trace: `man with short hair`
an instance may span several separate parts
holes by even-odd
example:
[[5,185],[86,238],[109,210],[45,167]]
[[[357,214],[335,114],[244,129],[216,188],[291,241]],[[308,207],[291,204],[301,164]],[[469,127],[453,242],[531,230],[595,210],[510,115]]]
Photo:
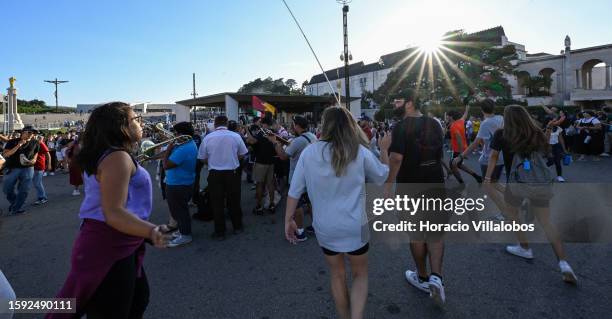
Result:
[[[174,238],[168,243],[168,247],[175,247],[187,244],[192,241],[191,223],[191,217],[189,209],[189,201],[192,195],[196,172],[195,172],[198,150],[194,141],[192,139],[179,145],[171,143],[166,150],[162,162],[165,173],[166,195],[168,205],[172,218],[177,221],[179,231]],[[177,136],[184,135],[193,137],[194,133],[194,129],[190,122],[178,122],[173,128]]]
[[[466,111],[462,116],[457,110],[452,110],[448,112],[446,120],[450,124],[449,128],[449,132],[452,152],[452,156],[451,161],[457,157],[464,151],[467,146],[466,134],[465,129],[465,120],[467,117],[467,106]],[[463,184],[464,182],[456,166],[452,165],[452,161],[449,165],[452,172],[455,177],[460,184]]]
[[[6,160],[6,167],[8,171],[4,178],[3,190],[9,202],[9,214],[20,214],[25,213],[23,206],[28,195],[34,173],[34,165],[37,159],[39,148],[39,142],[33,138],[37,131],[32,126],[28,125],[22,129],[20,137],[7,142],[2,155]],[[15,187],[17,187],[17,193],[15,193]]]
[[215,240],[224,240],[226,228],[225,223],[225,204],[227,203],[234,232],[234,234],[239,234],[243,232],[241,201],[241,186],[240,161],[248,151],[240,135],[227,129],[228,118],[222,115],[216,117],[214,122],[215,130],[204,137],[199,149],[198,158],[208,165],[208,182],[211,206],[213,211],[215,227],[215,231],[212,236]]
[[254,137],[249,129],[246,142],[254,146],[255,162],[253,169],[253,178],[257,184],[256,185],[256,199],[257,203],[254,212],[257,215],[264,215],[264,209],[262,204],[263,200],[264,192],[267,189],[269,197],[269,203],[268,211],[273,214],[275,210],[274,199],[275,194],[274,175],[274,157],[276,153],[274,149],[274,145],[266,138],[266,134],[262,130],[267,129],[271,128],[273,121],[271,117],[266,117],[260,121],[262,129],[257,132]]
[[45,145],[43,136],[37,136],[36,138],[39,142],[39,150],[36,163],[35,162],[34,168],[33,183],[35,188],[37,192],[37,201],[34,202],[34,205],[40,205],[44,204],[48,202],[48,200],[43,183],[43,178],[45,170],[51,170],[51,159],[48,147]]
[[[402,188],[412,196],[419,196],[423,194],[429,197],[445,198],[444,177],[442,165],[443,149],[443,137],[442,128],[436,120],[423,115],[420,111],[420,106],[414,92],[409,89],[395,96],[393,114],[401,120],[394,127],[392,133],[392,143],[389,149],[389,173],[385,192],[388,196],[393,183],[397,183],[398,189]],[[428,292],[437,304],[442,304],[446,301],[442,279],[442,264],[444,249],[443,234],[431,232],[410,232],[411,239],[410,248],[416,267],[416,271],[406,270],[405,276],[409,283],[421,291]],[[421,216],[417,218],[428,218],[427,222],[440,223],[447,223],[450,215],[444,212],[435,212],[425,217]],[[426,184],[429,186],[417,194],[412,193],[417,186]],[[427,260],[429,256],[431,274],[427,270]]]
[[[479,146],[482,145],[482,153],[479,160],[482,176],[486,174],[489,157],[491,152],[490,143],[495,131],[503,127],[503,117],[499,115],[494,115],[494,102],[490,99],[485,99],[481,104],[484,120],[480,125],[476,138],[469,146],[456,156],[453,158],[452,166],[456,166],[474,150]],[[499,180],[503,166],[503,162],[500,157],[495,167],[493,175],[491,179],[495,181]]]
[[[268,136],[268,138],[274,145],[276,153],[282,161],[289,159],[290,163],[289,170],[289,184],[291,181],[296,165],[303,150],[310,144],[317,142],[317,139],[315,135],[308,131],[309,125],[307,120],[305,117],[297,115],[293,119],[293,131],[295,136],[291,141],[289,145],[284,150],[281,143],[277,141],[276,136]],[[297,234],[298,241],[305,241],[307,238],[304,232],[304,211],[309,207],[309,201],[306,193],[304,193],[300,199],[295,214],[295,220],[298,228],[296,236]]]

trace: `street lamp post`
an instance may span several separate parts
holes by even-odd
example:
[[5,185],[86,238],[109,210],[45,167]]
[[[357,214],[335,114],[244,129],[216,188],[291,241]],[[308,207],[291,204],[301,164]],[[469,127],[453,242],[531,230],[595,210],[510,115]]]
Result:
[[343,10],[343,28],[344,46],[344,50],[341,56],[341,60],[345,62],[345,67],[344,65],[345,73],[345,88],[346,108],[350,110],[350,86],[349,63],[352,59],[352,55],[350,53],[348,49],[348,35],[347,20],[347,16],[349,9],[348,3],[352,0],[337,0],[338,3],[343,5],[342,12]]

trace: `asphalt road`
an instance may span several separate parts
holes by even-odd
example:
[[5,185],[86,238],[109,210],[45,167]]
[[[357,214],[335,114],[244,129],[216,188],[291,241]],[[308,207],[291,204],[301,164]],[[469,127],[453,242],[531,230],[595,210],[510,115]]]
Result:
[[[145,265],[151,288],[151,299],[145,318],[336,318],[329,286],[329,274],[321,251],[314,238],[295,246],[288,244],[283,238],[283,206],[275,216],[260,217],[250,214],[254,204],[254,193],[246,182],[243,186],[243,207],[246,232],[221,242],[210,240],[213,224],[194,221],[194,242],[184,247],[161,250],[148,247]],[[393,244],[378,240],[374,235],[370,247],[369,295],[366,313],[366,318],[609,318],[612,311],[612,276],[609,269],[612,264],[612,244],[567,244],[569,260],[580,279],[577,288],[562,282],[555,258],[548,244],[533,245],[536,258],[531,262],[506,254],[502,244],[448,244],[444,261],[444,273],[447,303],[443,309],[435,307],[427,295],[411,287],[404,279],[404,270],[415,268],[406,243]],[[67,175],[58,175],[44,179],[50,200],[43,207],[30,207],[24,216],[0,217],[0,267],[20,298],[51,298],[59,291],[69,269],[70,251],[79,226],[77,214],[82,197],[72,197]],[[612,159],[599,162],[575,163],[567,169],[566,178],[570,181],[612,182]],[[159,223],[166,222],[167,207],[155,187],[152,221]],[[42,316],[19,314],[14,318],[37,318]],[[1,197],[0,206],[6,211],[8,202]],[[32,191],[28,202],[36,200]]]

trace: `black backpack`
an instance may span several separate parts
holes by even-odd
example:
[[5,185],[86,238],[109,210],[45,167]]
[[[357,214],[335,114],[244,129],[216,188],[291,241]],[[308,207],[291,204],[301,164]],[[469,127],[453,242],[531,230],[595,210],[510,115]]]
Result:
[[210,200],[210,194],[207,186],[203,191],[199,193],[199,198],[197,202],[197,213],[192,216],[193,219],[204,221],[211,221],[214,219],[211,205]]
[[[420,167],[432,166],[440,163],[443,155],[443,139],[442,130],[435,120],[426,116],[423,116],[412,122],[416,124],[414,129],[415,135],[416,152],[417,154],[415,164]],[[405,124],[405,133],[407,137],[410,131],[411,132]]]

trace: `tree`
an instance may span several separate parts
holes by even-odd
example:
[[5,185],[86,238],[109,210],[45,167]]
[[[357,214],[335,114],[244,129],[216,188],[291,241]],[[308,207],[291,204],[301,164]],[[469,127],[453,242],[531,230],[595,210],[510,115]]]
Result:
[[531,76],[524,81],[523,86],[528,89],[528,96],[533,97],[546,96],[550,96],[550,89],[552,84],[552,80],[550,76],[540,75],[538,76]]
[[298,87],[297,82],[293,79],[288,79],[283,82],[283,78],[275,79],[268,77],[263,80],[260,77],[248,83],[243,85],[238,91],[240,93],[262,93],[271,94],[294,95],[303,95],[304,93],[302,89]]
[[393,66],[393,70],[388,76],[384,84],[374,92],[374,101],[380,105],[389,104],[391,96],[401,90],[408,89],[415,90],[418,98],[426,104],[437,104],[449,106],[460,106],[479,98],[511,99],[511,88],[504,75],[511,74],[514,68],[511,61],[516,59],[516,53],[513,46],[506,46],[502,48],[497,48],[494,43],[476,38],[467,34],[462,30],[448,32],[445,36],[444,47],[430,54],[421,51],[416,47],[409,51],[405,59]]

